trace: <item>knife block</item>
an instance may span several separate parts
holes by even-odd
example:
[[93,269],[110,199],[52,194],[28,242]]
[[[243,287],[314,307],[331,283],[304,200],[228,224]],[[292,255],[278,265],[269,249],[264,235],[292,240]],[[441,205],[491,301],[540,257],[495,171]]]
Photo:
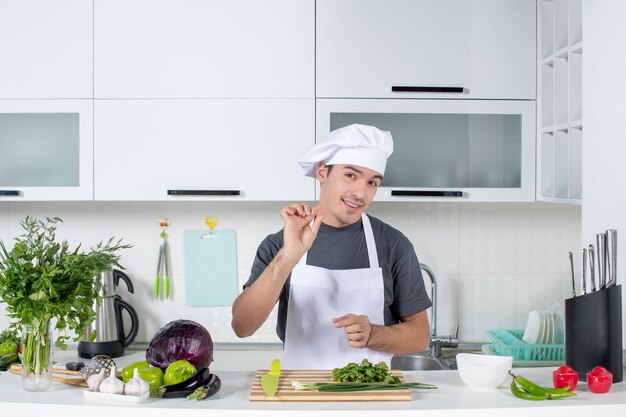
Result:
[[577,371],[581,381],[586,381],[586,373],[596,366],[602,366],[612,373],[614,383],[622,381],[623,373],[622,346],[622,308],[621,285],[619,285],[565,300],[565,333],[566,363]]

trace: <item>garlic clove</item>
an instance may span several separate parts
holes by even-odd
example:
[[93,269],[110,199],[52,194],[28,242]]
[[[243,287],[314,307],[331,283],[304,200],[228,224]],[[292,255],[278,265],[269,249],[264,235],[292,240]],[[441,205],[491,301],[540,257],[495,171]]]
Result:
[[150,388],[148,383],[140,377],[139,378],[138,369],[134,369],[133,378],[127,382],[124,388],[124,394],[131,396],[140,396],[148,392],[149,392]]
[[116,377],[116,366],[112,367],[110,375],[101,382],[99,387],[99,391],[103,393],[116,394],[122,394],[124,390],[124,382],[120,380]]
[[87,382],[89,391],[99,391],[99,388],[102,382],[105,378],[105,374],[106,370],[105,368],[102,368],[98,374],[94,374],[88,377]]

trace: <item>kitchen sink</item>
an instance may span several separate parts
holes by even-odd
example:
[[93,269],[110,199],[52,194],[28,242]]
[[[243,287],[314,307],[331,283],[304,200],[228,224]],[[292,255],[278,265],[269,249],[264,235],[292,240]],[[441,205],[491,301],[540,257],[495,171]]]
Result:
[[394,355],[391,360],[391,369],[406,370],[446,370],[453,369],[448,362],[442,358],[432,356],[427,353],[419,353],[417,354]]

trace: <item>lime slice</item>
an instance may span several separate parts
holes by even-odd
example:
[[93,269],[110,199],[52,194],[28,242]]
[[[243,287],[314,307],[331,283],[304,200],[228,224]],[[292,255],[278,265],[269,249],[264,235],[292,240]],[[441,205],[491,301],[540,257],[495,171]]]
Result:
[[281,375],[281,361],[277,358],[271,362],[269,370],[269,374],[279,376]]
[[269,373],[261,376],[261,387],[265,395],[270,396],[275,396],[278,389],[279,376],[274,374]]

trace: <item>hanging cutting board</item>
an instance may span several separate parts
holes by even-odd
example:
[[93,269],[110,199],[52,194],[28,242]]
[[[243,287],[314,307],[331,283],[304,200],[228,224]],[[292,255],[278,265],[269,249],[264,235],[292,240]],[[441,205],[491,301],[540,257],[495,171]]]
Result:
[[189,230],[184,232],[185,284],[187,306],[198,307],[231,306],[237,295],[237,261],[236,234],[234,230],[220,229],[209,235],[208,230]]
[[[409,389],[388,390],[380,391],[336,392],[317,392],[301,390],[296,390],[291,384],[293,379],[302,382],[331,382],[331,370],[283,370],[280,376],[278,390],[275,396],[268,396],[264,394],[260,385],[261,376],[267,373],[267,370],[260,370],[256,372],[249,397],[249,401],[284,402],[307,402],[358,401],[411,401],[411,393]],[[405,381],[404,377],[401,371],[393,370],[390,373],[399,377],[401,381]]]

